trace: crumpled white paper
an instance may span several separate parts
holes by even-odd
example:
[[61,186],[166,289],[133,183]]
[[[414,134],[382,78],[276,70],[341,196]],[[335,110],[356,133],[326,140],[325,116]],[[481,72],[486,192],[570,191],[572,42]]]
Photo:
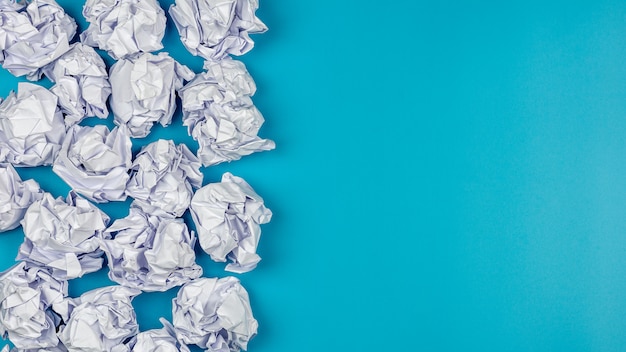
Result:
[[59,341],[59,345],[52,347],[41,348],[27,349],[14,349],[10,352],[68,352],[67,348]]
[[53,0],[29,0],[25,8],[23,2],[4,1],[0,8],[0,62],[4,68],[16,76],[28,75],[28,80],[38,80],[41,76],[41,68],[57,59],[69,49],[69,42],[76,33],[76,22]]
[[150,214],[164,213],[178,217],[182,216],[188,207],[194,190],[200,187],[204,178],[200,170],[201,164],[195,155],[183,144],[175,145],[173,141],[161,139],[143,147],[136,157],[131,168],[130,177],[126,190],[127,194],[135,199],[138,206]]
[[19,250],[17,259],[50,268],[54,276],[61,279],[72,279],[101,269],[103,262],[103,252],[99,247],[99,242],[109,222],[109,217],[85,199],[71,191],[64,202],[62,198],[53,198],[51,194],[45,193],[42,199],[33,203],[26,212],[22,222],[25,238]]
[[17,167],[31,167],[51,164],[59,151],[65,135],[65,125],[61,111],[57,108],[57,97],[46,89],[37,85],[23,82],[18,84],[18,95],[12,92],[0,106],[0,163],[10,163]]
[[141,52],[150,52],[159,50],[163,48],[161,41],[166,27],[166,20],[165,13],[156,0],[87,0],[83,10],[83,15],[90,25],[80,36],[83,43],[105,50],[116,60]]
[[10,164],[5,166],[0,166],[0,232],[11,230],[19,226],[22,219],[27,209],[33,202],[41,199],[44,193],[37,182],[33,180],[22,181],[13,167]]
[[126,344],[138,333],[138,326],[135,312],[131,303],[133,298],[142,292],[141,291],[121,286],[110,286],[90,291],[75,299],[68,299],[64,302],[67,306],[59,312],[67,324],[59,332],[59,338],[70,352],[78,351],[99,352],[125,352],[130,350]]
[[256,91],[256,85],[242,62],[230,59],[225,59],[218,62],[207,61],[204,65],[206,72],[199,74],[179,92],[182,101],[183,117],[183,124],[188,127],[189,133],[199,144],[198,156],[204,166],[211,166],[223,162],[237,160],[244,156],[259,151],[273,150],[276,144],[271,140],[258,138],[257,134],[265,120],[250,98]]
[[135,57],[118,61],[111,67],[110,80],[113,90],[110,103],[115,119],[115,123],[119,125],[127,125],[131,132],[131,137],[140,138],[148,135],[153,125],[158,122],[163,126],[169,125],[176,107],[176,91],[183,87],[184,82],[194,77],[194,73],[187,67],[178,63],[164,52],[155,55],[146,53]]
[[43,268],[20,262],[0,275],[0,334],[4,338],[8,337],[17,348],[22,349],[52,348],[58,345],[59,341],[56,334],[57,328],[61,323],[61,319],[53,310],[55,306],[61,303],[68,292],[67,281],[60,281]]
[[91,47],[75,42],[68,51],[57,60],[43,68],[43,72],[51,81],[56,83],[50,90],[59,98],[58,104],[65,115],[65,122],[68,127],[79,122],[85,117],[97,116],[102,119],[107,118],[109,113],[106,102],[111,93],[111,89],[105,64],[101,56]]
[[222,352],[246,350],[249,340],[257,334],[258,323],[253,316],[247,291],[241,285],[238,279],[233,277],[219,278],[200,278],[182,286],[177,296],[173,301],[173,324],[180,340],[187,344],[194,344],[211,352]]
[[131,342],[131,352],[190,352],[189,348],[176,337],[173,326],[161,317],[160,322],[165,326],[161,329],[154,329],[142,332],[137,335],[135,341]]
[[258,0],[176,0],[175,5],[171,6],[169,12],[177,28],[184,46],[194,55],[198,55],[206,59],[218,60],[229,54],[236,55],[241,55],[251,50],[255,44],[248,34],[262,33],[267,30],[267,26],[254,15],[258,7]]
[[268,223],[271,219],[273,213],[264,206],[263,200],[249,185],[246,181],[229,173],[225,173],[222,178],[222,182],[209,184],[196,192],[191,202],[190,211],[198,232],[198,236],[202,249],[209,254],[214,261],[224,262],[228,258],[232,263],[226,266],[227,271],[241,273],[253,270],[261,259],[256,252],[261,233],[260,224]]
[[111,201],[122,201],[126,199],[126,184],[129,179],[128,171],[132,162],[132,144],[128,131],[125,126],[119,126],[110,131],[106,126],[100,125],[90,127],[75,125],[69,129],[65,140],[53,166],[53,171],[63,179],[74,190],[87,198],[99,203]]
[[190,232],[182,219],[168,218],[150,215],[145,213],[138,207],[132,206],[129,215],[125,218],[117,220],[106,230],[106,238],[114,238],[103,240],[101,247],[107,255],[110,279],[122,285],[147,291],[165,291],[173,287],[181,285],[202,275],[202,268],[196,264],[194,248],[196,239],[194,233]]

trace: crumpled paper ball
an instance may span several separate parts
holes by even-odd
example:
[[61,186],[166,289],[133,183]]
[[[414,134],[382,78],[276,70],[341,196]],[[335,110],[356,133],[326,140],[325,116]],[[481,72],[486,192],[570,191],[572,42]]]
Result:
[[67,281],[61,281],[55,278],[47,269],[21,262],[0,274],[0,333],[4,339],[8,337],[17,348],[24,349],[52,348],[58,345],[59,341],[56,334],[57,329],[61,322],[61,318],[53,310],[55,306],[61,303],[68,292]]
[[16,2],[10,5],[0,5],[0,57],[0,62],[4,68],[16,76],[28,75],[28,80],[38,80],[41,76],[41,68],[55,60],[69,50],[69,43],[76,33],[76,22],[53,0],[29,0],[25,8],[22,2]]
[[119,126],[110,131],[106,126],[102,125],[91,127],[75,125],[69,129],[65,140],[53,166],[53,171],[63,179],[72,189],[91,200],[100,203],[111,201],[122,201],[126,199],[126,184],[129,179],[128,171],[132,162],[132,144],[128,131],[125,126]]
[[144,54],[128,59],[120,60],[111,67],[110,80],[113,90],[110,103],[116,125],[127,125],[131,133],[131,137],[140,138],[147,136],[155,123],[159,123],[163,126],[169,125],[176,107],[176,91],[183,87],[184,82],[194,77],[194,73],[187,67],[178,63],[165,52],[161,52],[157,55],[149,54]]
[[157,215],[162,214],[178,217],[182,216],[189,206],[194,189],[200,188],[204,177],[200,171],[201,164],[195,155],[183,144],[175,145],[173,141],[160,139],[143,147],[136,157],[131,168],[130,177],[126,190],[127,194],[135,199],[138,206],[148,213]]
[[248,34],[262,33],[267,30],[267,26],[254,15],[258,7],[258,0],[176,0],[175,4],[171,6],[169,12],[180,35],[182,43],[193,55],[198,55],[206,59],[218,60],[228,55],[242,55],[253,49],[254,43]]
[[200,244],[204,251],[208,253],[214,261],[224,262],[228,258],[232,263],[226,266],[227,271],[241,273],[253,270],[261,259],[256,252],[261,233],[260,224],[268,223],[271,219],[273,213],[264,206],[263,200],[250,186],[246,181],[229,173],[224,173],[221,183],[212,183],[196,191],[191,202],[190,211],[197,230]]
[[28,207],[34,202],[41,199],[44,193],[37,182],[33,180],[22,181],[13,167],[10,164],[5,166],[0,166],[0,232],[8,231],[18,227]]
[[61,341],[69,351],[110,352],[125,352],[130,350],[127,345],[138,332],[138,326],[135,312],[131,303],[133,298],[141,293],[141,291],[121,286],[109,286],[90,291],[75,299],[69,299],[65,301],[66,306],[60,313],[66,323],[61,329],[58,334]]
[[43,68],[43,72],[51,81],[57,83],[50,89],[59,99],[58,103],[65,116],[65,122],[68,127],[78,123],[86,117],[95,116],[102,119],[108,118],[109,113],[106,102],[111,93],[111,89],[105,64],[101,56],[91,47],[75,42],[68,51],[57,60]]
[[233,277],[219,278],[200,278],[182,286],[173,302],[173,324],[180,340],[187,344],[195,344],[210,352],[224,352],[246,350],[249,340],[257,334],[258,323],[253,316],[247,291],[241,285],[238,279]]
[[18,95],[12,92],[0,106],[0,163],[10,163],[17,167],[31,167],[51,164],[59,151],[65,135],[65,125],[61,111],[57,108],[57,97],[46,89],[37,85],[23,82],[18,84]]
[[225,59],[218,62],[205,62],[205,72],[199,74],[179,92],[182,101],[183,117],[183,125],[188,126],[189,134],[199,143],[198,156],[204,166],[208,166],[240,159],[241,157],[259,151],[273,150],[276,144],[271,140],[258,138],[257,134],[265,120],[250,98],[256,91],[256,85],[242,62],[230,59]]
[[181,285],[202,275],[202,268],[196,264],[194,248],[196,239],[194,233],[190,232],[182,219],[168,218],[150,215],[145,213],[138,207],[132,206],[129,215],[125,218],[117,220],[106,230],[106,238],[113,238],[102,241],[101,248],[105,251],[108,261],[110,279],[122,285],[147,291],[165,291],[173,287]]
[[162,41],[166,26],[166,20],[165,13],[156,0],[87,0],[83,9],[83,15],[90,25],[80,36],[82,42],[87,45],[99,48],[108,52],[110,56],[117,60],[142,52],[150,52],[159,50],[163,48]]
[[33,203],[26,212],[22,224],[25,236],[24,241],[19,249],[17,259],[49,268],[57,279],[72,279],[101,269],[103,262],[103,252],[99,247],[100,240],[109,222],[109,217],[88,201],[71,191],[64,202],[62,198],[55,199],[50,193],[45,193],[42,199]]
[[189,348],[177,338],[173,326],[161,317],[160,322],[165,326],[161,329],[154,329],[142,332],[137,335],[135,341],[131,342],[131,352],[190,352]]

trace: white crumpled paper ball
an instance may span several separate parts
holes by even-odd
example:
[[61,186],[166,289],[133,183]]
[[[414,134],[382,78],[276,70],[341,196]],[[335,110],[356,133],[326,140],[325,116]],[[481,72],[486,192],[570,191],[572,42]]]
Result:
[[56,334],[58,327],[61,323],[61,318],[53,310],[55,306],[61,303],[68,292],[67,281],[60,281],[44,268],[21,262],[0,274],[0,334],[4,339],[8,336],[12,343],[21,350],[28,349],[52,348],[58,345],[59,341]]
[[0,5],[0,57],[0,62],[4,68],[16,76],[28,75],[28,80],[38,80],[41,76],[41,68],[57,59],[69,49],[69,43],[76,33],[76,22],[53,0],[32,0],[27,2],[27,6],[14,4],[10,6]]
[[166,26],[166,20],[165,13],[156,0],[87,0],[83,9],[83,15],[90,25],[80,36],[82,42],[87,45],[99,48],[108,52],[113,58],[117,60],[142,52],[150,52],[159,50],[163,48],[162,41]]
[[155,55],[146,53],[132,58],[121,60],[113,65],[110,72],[110,80],[113,90],[110,103],[116,125],[127,125],[133,138],[141,138],[147,136],[155,123],[159,123],[163,126],[170,125],[176,106],[176,91],[182,88],[183,84],[194,77],[194,73],[187,67],[178,63],[165,52]]
[[218,62],[206,62],[204,67],[206,72],[198,74],[194,79],[184,86],[179,93],[182,101],[183,119],[183,124],[188,127],[189,134],[198,142],[199,148],[197,154],[204,166],[208,166],[240,159],[241,157],[255,152],[275,149],[275,143],[271,140],[258,138],[257,134],[264,122],[264,118],[252,102],[251,97],[256,91],[256,85],[242,62],[230,59],[225,59]]
[[254,43],[248,34],[262,33],[267,30],[266,25],[257,18],[255,13],[258,8],[258,0],[176,0],[175,4],[171,6],[169,12],[177,28],[184,46],[194,55],[198,55],[206,59],[218,60],[228,55],[242,55],[253,49]]
[[62,113],[57,106],[57,97],[46,89],[38,85],[27,83],[18,83],[18,94],[12,93],[0,105],[0,163],[10,163],[17,167],[31,167],[51,164],[59,151],[66,132]]
[[135,312],[131,303],[133,298],[142,292],[141,291],[121,286],[109,286],[90,291],[75,299],[68,299],[65,303],[67,307],[60,313],[66,323],[59,332],[59,338],[69,351],[108,352],[125,352],[130,351],[127,345],[138,332],[138,326]]
[[228,258],[232,263],[226,266],[227,271],[241,273],[253,270],[261,259],[256,252],[261,233],[260,224],[268,223],[271,219],[273,213],[264,206],[263,200],[244,180],[229,173],[224,173],[221,183],[211,183],[200,189],[195,193],[190,206],[190,211],[197,230],[200,244],[204,251],[208,253],[214,261],[224,262]]
[[164,326],[162,329],[154,329],[142,332],[137,335],[135,341],[131,342],[131,352],[190,352],[189,348],[177,338],[173,326],[163,318],[159,319]]
[[50,89],[58,98],[60,107],[65,116],[65,122],[68,127],[80,122],[85,117],[95,116],[102,119],[107,118],[109,114],[106,102],[111,93],[111,88],[105,63],[100,55],[91,47],[75,42],[68,51],[57,60],[43,68],[44,73],[51,81],[57,83]]
[[101,269],[103,262],[103,252],[99,247],[100,240],[109,222],[109,217],[85,199],[71,191],[65,201],[61,198],[56,199],[49,193],[44,194],[42,199],[33,203],[26,212],[22,222],[25,238],[19,250],[17,259],[46,267],[50,269],[55,277],[62,279],[72,279]]
[[201,186],[204,177],[200,171],[201,164],[195,155],[183,144],[175,145],[173,141],[160,139],[143,147],[136,157],[131,168],[130,177],[126,190],[127,194],[135,199],[138,206],[148,213],[153,214],[167,214],[178,217],[182,216],[188,207],[193,195],[193,191]]
[[116,220],[106,231],[106,238],[114,238],[102,240],[102,248],[107,255],[110,279],[122,285],[147,291],[165,291],[173,287],[181,285],[202,275],[202,268],[196,264],[194,248],[196,239],[194,233],[190,232],[182,219],[168,218],[150,215],[145,213],[138,207],[132,206],[129,215],[122,219]]
[[37,182],[33,180],[22,181],[13,167],[10,164],[6,166],[0,166],[0,232],[8,231],[18,227],[28,207],[34,202],[41,199],[44,193]]
[[111,201],[122,201],[126,199],[126,184],[129,179],[128,171],[132,162],[131,139],[125,126],[119,126],[110,131],[106,126],[100,125],[92,127],[75,125],[68,130],[67,136],[55,161],[53,171],[63,179],[74,190],[87,198],[99,203]]
[[173,324],[180,340],[187,344],[195,344],[210,352],[222,352],[246,350],[249,340],[257,334],[258,323],[253,316],[247,291],[241,285],[238,279],[233,277],[219,278],[203,278],[195,280],[182,286],[177,296],[173,301]]

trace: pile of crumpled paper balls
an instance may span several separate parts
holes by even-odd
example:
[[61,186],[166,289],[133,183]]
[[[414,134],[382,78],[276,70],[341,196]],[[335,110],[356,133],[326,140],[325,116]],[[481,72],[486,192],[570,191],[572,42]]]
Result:
[[[156,0],[87,0],[82,10],[89,27],[76,36],[77,24],[54,0],[0,0],[0,63],[9,73],[36,81],[45,76],[55,84],[49,89],[33,83],[23,83],[0,103],[0,232],[23,227],[24,239],[16,258],[19,263],[0,274],[0,333],[19,351],[187,351],[190,344],[212,352],[243,351],[257,331],[247,292],[236,277],[206,278],[196,260],[194,248],[197,238],[201,247],[215,261],[228,263],[225,270],[241,274],[254,269],[261,258],[256,252],[261,232],[260,225],[269,222],[273,214],[246,181],[227,172],[220,182],[202,186],[203,176],[199,168],[239,159],[254,152],[274,149],[274,142],[257,136],[264,119],[251,100],[257,87],[242,62],[230,58],[250,51],[254,44],[249,35],[266,31],[266,26],[255,16],[259,0],[177,0],[168,10],[184,45],[192,54],[205,58],[204,72],[194,73],[161,50],[167,16]],[[181,286],[172,304],[172,322],[161,319],[164,328],[139,332],[136,316],[130,301],[144,291],[164,291]],[[170,125],[178,97],[182,103],[183,122],[199,147],[195,155],[186,145],[163,139],[149,144],[133,155],[131,138],[146,138],[155,124]],[[33,180],[22,180],[14,168],[48,166],[73,189],[65,199],[52,197]],[[79,297],[68,297],[68,281],[102,269],[105,262],[116,285],[92,290]],[[128,217],[113,221],[93,203],[122,201],[133,198]],[[110,130],[106,125],[82,126],[81,121],[87,117],[108,118],[110,107],[116,127]],[[102,49],[117,61],[109,69],[94,48]],[[189,209],[198,237],[180,217]]]

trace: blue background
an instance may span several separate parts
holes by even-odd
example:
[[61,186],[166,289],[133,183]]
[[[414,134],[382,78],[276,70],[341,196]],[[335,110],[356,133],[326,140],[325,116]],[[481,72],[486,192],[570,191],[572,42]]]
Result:
[[[267,34],[255,36],[256,48],[242,58],[259,86],[255,101],[268,120],[260,135],[277,141],[277,150],[250,156],[231,164],[204,169],[206,182],[216,182],[226,170],[247,179],[276,214],[272,222],[264,227],[259,252],[264,259],[255,271],[239,276],[250,293],[254,312],[260,323],[259,335],[249,345],[252,352],[313,351],[626,351],[626,35],[626,3],[622,1],[492,1],[450,2],[345,0],[288,1],[262,0],[258,16],[271,28]],[[170,317],[171,292],[143,294],[134,300],[141,329],[159,328],[158,316]],[[197,147],[186,135],[178,112],[170,129],[157,128],[147,139],[136,140],[135,151],[148,142],[165,137]],[[185,52],[171,23],[165,38],[166,50],[198,73],[203,61]],[[51,193],[64,196],[68,189],[48,168],[18,170],[23,177],[34,177]],[[9,267],[23,237],[20,229],[1,236],[0,267]],[[103,271],[69,283],[72,296],[110,283]],[[208,276],[225,276],[224,268],[201,253],[198,258]],[[0,95],[5,96],[19,81],[0,69]],[[128,202],[102,206],[113,218],[127,215]],[[78,1],[58,1],[85,27]],[[160,1],[166,9],[172,1]]]

